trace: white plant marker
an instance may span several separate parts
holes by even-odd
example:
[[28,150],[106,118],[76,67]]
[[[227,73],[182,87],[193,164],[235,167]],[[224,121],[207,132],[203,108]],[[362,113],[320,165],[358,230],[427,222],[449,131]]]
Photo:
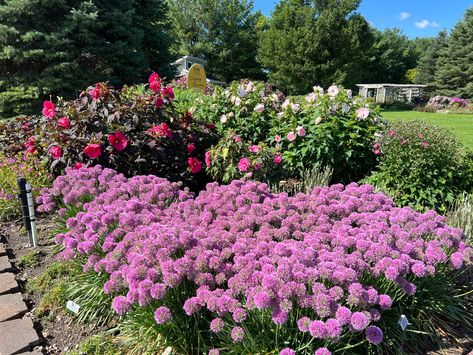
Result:
[[72,312],[76,314],[79,312],[80,306],[71,300],[69,300],[68,302],[67,300],[66,308]]
[[398,323],[401,327],[403,331],[405,331],[407,327],[408,323],[408,321],[407,317],[403,314],[399,317]]

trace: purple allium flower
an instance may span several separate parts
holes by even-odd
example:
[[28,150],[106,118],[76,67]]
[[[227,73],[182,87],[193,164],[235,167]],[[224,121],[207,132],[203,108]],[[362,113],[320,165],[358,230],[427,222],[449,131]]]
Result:
[[325,323],[326,333],[329,338],[337,338],[341,335],[342,331],[342,326],[339,322],[338,320],[331,318],[332,319],[328,319]]
[[383,333],[381,329],[379,327],[375,326],[369,326],[366,330],[366,337],[369,342],[373,344],[377,345],[381,343],[383,339]]
[[266,292],[258,292],[254,297],[254,303],[256,307],[260,309],[267,308],[270,304],[271,299],[270,298],[267,294]]
[[216,318],[211,321],[210,326],[211,331],[215,333],[218,333],[222,331],[225,325],[224,321],[220,318]]
[[157,324],[162,324],[166,323],[170,321],[172,317],[172,314],[169,308],[162,306],[155,310],[154,318]]
[[121,315],[125,314],[131,307],[132,304],[130,303],[126,297],[122,296],[117,296],[112,302],[112,307],[115,311],[117,314]]
[[309,329],[310,334],[315,338],[319,339],[323,339],[327,334],[327,331],[326,326],[324,322],[319,320],[315,320],[310,324]]
[[315,351],[314,355],[330,355],[332,354],[330,350],[325,347],[321,347],[323,348],[319,348]]
[[285,348],[280,351],[280,355],[296,355],[296,353],[293,349],[289,348]]
[[244,338],[244,332],[243,328],[237,326],[233,328],[231,332],[231,337],[234,342],[241,342]]
[[306,317],[301,317],[297,322],[298,327],[299,331],[303,332],[307,332],[309,331],[309,327],[312,321],[310,318]]
[[233,312],[233,320],[234,318],[235,322],[240,323],[244,321],[247,317],[247,312],[242,308],[236,308]]
[[369,325],[370,319],[362,312],[354,312],[351,317],[350,323],[353,328],[357,331],[360,331],[364,329]]
[[462,267],[464,258],[463,254],[459,252],[454,252],[451,256],[451,262],[454,268],[455,269],[459,269]]
[[336,312],[336,317],[340,324],[344,325],[349,324],[351,319],[352,313],[349,309],[343,306],[342,306],[338,308]]
[[387,310],[391,308],[392,306],[392,300],[390,296],[385,294],[383,294],[379,296],[379,304],[382,310]]

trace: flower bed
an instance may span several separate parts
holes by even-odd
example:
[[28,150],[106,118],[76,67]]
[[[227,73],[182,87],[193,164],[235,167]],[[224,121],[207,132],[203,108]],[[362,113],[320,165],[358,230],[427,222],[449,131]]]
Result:
[[[225,187],[212,183],[196,197],[177,185],[153,176],[138,176],[128,179],[112,170],[96,167],[92,169],[69,170],[66,177],[57,179],[51,189],[45,189],[39,201],[43,210],[53,210],[64,205],[68,211],[67,231],[56,236],[56,241],[63,245],[62,258],[82,261],[85,273],[100,273],[108,275],[102,290],[113,298],[112,307],[122,318],[122,334],[130,334],[130,327],[139,327],[141,349],[147,345],[141,342],[147,335],[150,344],[170,345],[178,351],[207,351],[216,355],[220,350],[231,353],[261,353],[280,351],[284,354],[326,353],[351,347],[357,351],[365,352],[378,346],[390,353],[410,338],[400,334],[396,320],[404,312],[408,312],[413,330],[426,327],[425,320],[416,319],[415,314],[426,310],[437,280],[459,269],[472,258],[472,250],[464,242],[461,230],[447,226],[443,217],[432,211],[422,214],[407,208],[397,208],[389,198],[373,191],[370,185],[335,185],[329,188],[316,188],[309,194],[288,195],[271,193],[266,184],[236,181]],[[440,297],[430,302],[453,302],[460,317],[465,311],[461,296],[457,298],[442,289]],[[417,309],[409,308],[414,301]]]
[[425,109],[434,111],[451,110],[457,112],[471,112],[472,108],[471,106],[471,102],[465,99],[457,97],[435,96],[430,99],[426,105]]

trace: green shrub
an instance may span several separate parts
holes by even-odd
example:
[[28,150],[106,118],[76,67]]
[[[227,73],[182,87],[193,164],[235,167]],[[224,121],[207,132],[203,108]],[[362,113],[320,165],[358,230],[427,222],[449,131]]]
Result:
[[52,182],[53,177],[48,171],[47,165],[40,161],[36,155],[28,155],[19,153],[11,157],[0,152],[0,219],[5,220],[17,217],[21,214],[19,199],[17,197],[18,193],[17,178],[24,177],[32,185],[34,198],[38,195],[40,189],[49,186]]
[[409,205],[418,210],[422,211],[433,209],[443,212],[465,191],[471,191],[473,185],[472,162],[471,154],[464,154],[458,140],[448,131],[421,121],[398,121],[390,124],[376,146],[380,152],[380,161],[378,169],[366,181],[376,186],[391,196],[398,205]]

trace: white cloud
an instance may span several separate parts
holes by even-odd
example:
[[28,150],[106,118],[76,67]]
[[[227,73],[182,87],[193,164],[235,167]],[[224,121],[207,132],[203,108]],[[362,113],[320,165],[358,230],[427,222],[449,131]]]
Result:
[[407,19],[413,15],[407,12],[401,12],[398,17],[401,21],[403,21]]
[[414,23],[417,28],[421,29],[434,28],[438,28],[439,26],[436,22],[432,22],[428,20],[424,19],[424,20],[417,22]]

